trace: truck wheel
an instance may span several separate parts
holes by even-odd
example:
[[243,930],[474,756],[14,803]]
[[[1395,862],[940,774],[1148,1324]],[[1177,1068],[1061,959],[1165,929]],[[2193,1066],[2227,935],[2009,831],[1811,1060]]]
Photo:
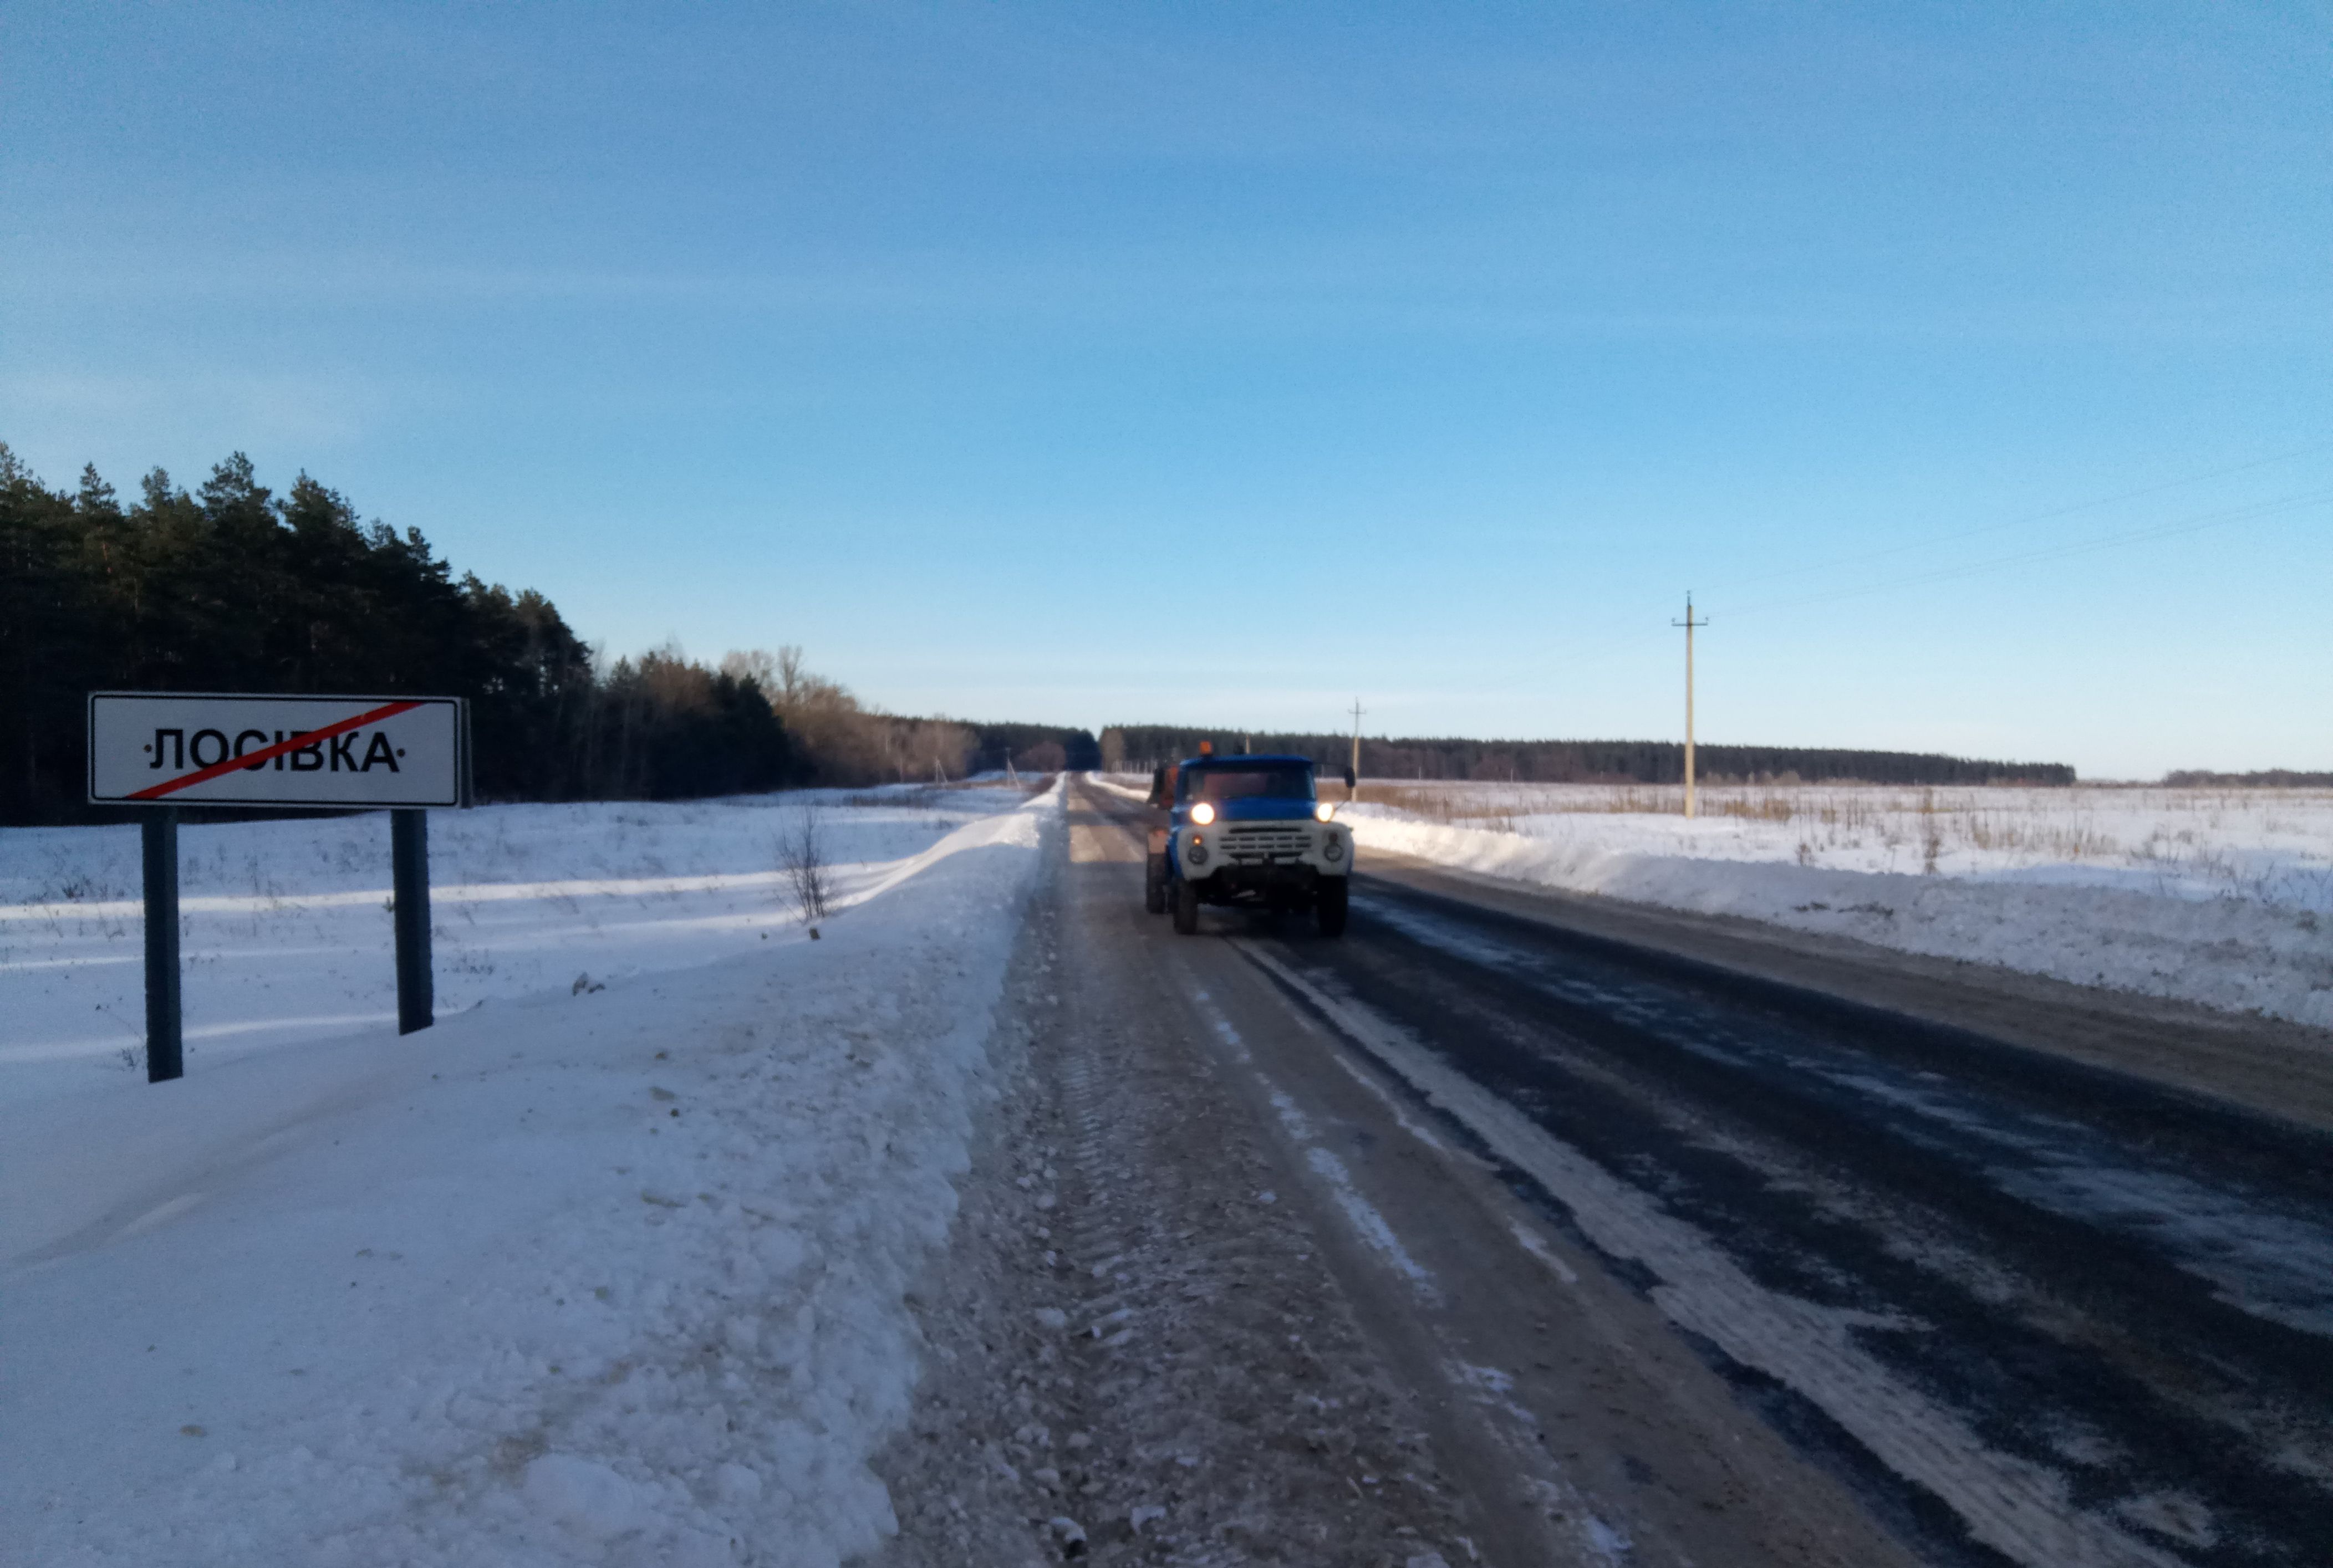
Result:
[[1147,913],[1153,914],[1165,913],[1168,905],[1162,863],[1156,857],[1146,857],[1145,906]]
[[1343,877],[1322,881],[1316,896],[1315,910],[1319,932],[1324,937],[1340,937],[1345,932],[1348,915],[1348,884]]
[[1178,879],[1172,884],[1172,913],[1173,929],[1179,935],[1195,934],[1198,923],[1199,899],[1195,888],[1188,880]]

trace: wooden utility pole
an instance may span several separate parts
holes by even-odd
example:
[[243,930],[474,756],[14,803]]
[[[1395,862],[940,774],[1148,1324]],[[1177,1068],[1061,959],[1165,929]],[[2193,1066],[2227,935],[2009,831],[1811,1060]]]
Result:
[[1696,817],[1695,738],[1694,728],[1694,665],[1693,636],[1695,626],[1708,625],[1707,617],[1695,621],[1691,594],[1687,591],[1686,616],[1683,621],[1673,621],[1672,626],[1682,626],[1685,630],[1685,714],[1684,773],[1685,797],[1684,814],[1688,818]]
[[1361,718],[1365,711],[1360,705],[1358,697],[1352,709],[1353,723],[1350,768],[1354,777],[1354,783],[1349,789],[1349,799],[1358,799],[1359,754],[1359,727]]

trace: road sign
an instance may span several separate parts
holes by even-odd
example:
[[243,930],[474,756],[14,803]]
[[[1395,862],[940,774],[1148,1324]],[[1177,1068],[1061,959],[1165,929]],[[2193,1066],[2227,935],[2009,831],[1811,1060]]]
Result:
[[461,699],[191,693],[92,693],[89,698],[89,798],[92,804],[362,808],[459,807],[467,798],[469,765],[466,706]]
[[89,798],[91,803],[149,807],[143,818],[149,1079],[164,1083],[183,1074],[179,976],[177,824],[179,808],[259,806],[391,810],[393,904],[400,1034],[429,1027],[434,1018],[425,808],[456,808],[468,802],[470,772],[466,704],[461,699],[205,693],[91,693],[89,697]]

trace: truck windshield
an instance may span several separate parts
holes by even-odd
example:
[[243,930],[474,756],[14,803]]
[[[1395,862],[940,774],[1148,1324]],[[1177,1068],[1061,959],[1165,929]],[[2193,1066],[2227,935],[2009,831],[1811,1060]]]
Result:
[[1313,775],[1310,769],[1292,767],[1251,769],[1201,769],[1190,770],[1186,798],[1216,801],[1253,798],[1311,800],[1314,798]]

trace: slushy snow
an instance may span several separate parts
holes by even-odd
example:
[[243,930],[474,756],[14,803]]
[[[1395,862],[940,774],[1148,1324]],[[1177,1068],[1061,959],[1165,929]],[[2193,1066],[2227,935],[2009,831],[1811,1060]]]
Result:
[[805,798],[688,805],[499,808],[436,817],[440,1022],[401,1039],[389,1023],[386,828],[379,817],[189,829],[187,1076],[160,1086],[120,1068],[119,1018],[137,1016],[138,952],[132,829],[0,835],[0,873],[14,904],[0,923],[0,1562],[44,1564],[839,1563],[894,1530],[890,1501],[866,1460],[907,1413],[918,1349],[904,1294],[950,1225],[1005,965],[1061,794],[1002,791],[889,792],[822,813],[843,905],[811,941],[773,870],[772,832]]

